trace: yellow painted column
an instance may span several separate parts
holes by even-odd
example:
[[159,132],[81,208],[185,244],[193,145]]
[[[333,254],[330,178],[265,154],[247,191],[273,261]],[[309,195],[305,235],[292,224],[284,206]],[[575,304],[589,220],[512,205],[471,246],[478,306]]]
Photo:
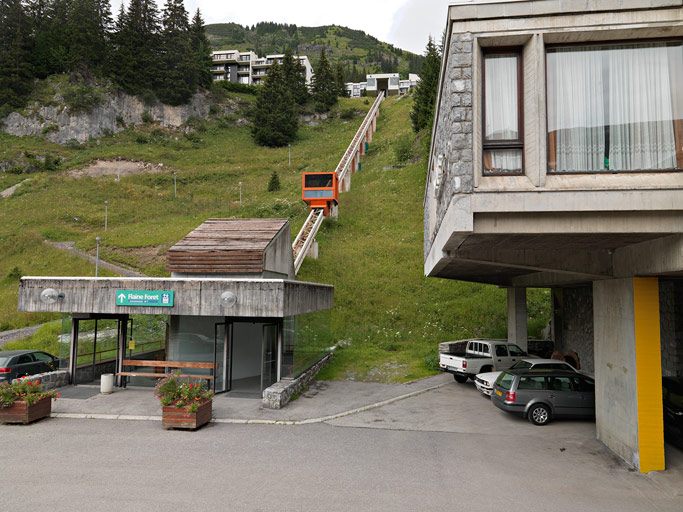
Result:
[[659,283],[657,278],[634,278],[633,283],[637,399],[638,411],[638,432],[639,468],[642,473],[665,469],[665,460],[663,426],[662,381],[659,296]]

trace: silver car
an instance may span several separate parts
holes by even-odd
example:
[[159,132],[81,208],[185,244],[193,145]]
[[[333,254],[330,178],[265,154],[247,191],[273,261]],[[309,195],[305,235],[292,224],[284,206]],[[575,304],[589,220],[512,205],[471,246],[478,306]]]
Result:
[[526,418],[535,425],[544,425],[550,422],[553,418],[564,417],[595,417],[595,388],[593,379],[581,374],[560,370],[509,370],[501,373],[496,381],[491,399],[494,405],[503,410]]
[[[520,360],[509,369],[562,369],[579,373],[574,367],[565,361],[554,359],[544,359],[531,357]],[[477,389],[483,394],[490,397],[492,395],[495,382],[503,371],[494,371],[477,374],[474,381]]]

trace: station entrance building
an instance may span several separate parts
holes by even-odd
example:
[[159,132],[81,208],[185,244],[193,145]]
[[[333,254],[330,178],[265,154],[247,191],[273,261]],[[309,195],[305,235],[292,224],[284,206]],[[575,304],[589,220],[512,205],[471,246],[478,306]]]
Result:
[[[260,397],[265,389],[284,378],[295,377],[324,355],[329,342],[325,312],[333,306],[333,290],[331,286],[294,281],[290,228],[287,220],[216,220],[207,221],[170,249],[168,255],[169,278],[23,277],[20,285],[19,310],[63,313],[70,316],[69,352],[65,360],[73,384],[91,382],[102,374],[150,370],[135,367],[135,360],[145,360],[212,363],[210,371],[188,368],[182,372],[209,376],[215,392],[232,392],[238,395]],[[131,384],[152,385],[155,380],[143,377],[132,377]],[[102,355],[99,361],[92,357],[95,353]]]
[[683,0],[626,0],[608,3],[597,0],[494,1],[476,0],[450,6],[425,197],[425,275],[497,285],[508,289],[508,337],[523,347],[527,339],[526,288],[539,287],[552,289],[554,316],[553,335],[557,348],[578,351],[584,369],[595,374],[597,437],[620,457],[643,472],[665,469],[662,378],[683,376]]

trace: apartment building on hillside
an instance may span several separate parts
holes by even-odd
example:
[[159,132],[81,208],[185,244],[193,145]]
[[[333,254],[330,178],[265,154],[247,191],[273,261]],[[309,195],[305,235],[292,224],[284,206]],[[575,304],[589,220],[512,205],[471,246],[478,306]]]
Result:
[[[271,66],[276,62],[281,64],[285,54],[268,55],[264,57],[259,57],[252,51],[242,52],[235,50],[220,50],[212,53],[212,65],[211,69],[214,81],[227,81],[250,85],[256,85],[262,82]],[[309,85],[313,77],[313,69],[307,56],[295,56],[305,70],[306,81]]]

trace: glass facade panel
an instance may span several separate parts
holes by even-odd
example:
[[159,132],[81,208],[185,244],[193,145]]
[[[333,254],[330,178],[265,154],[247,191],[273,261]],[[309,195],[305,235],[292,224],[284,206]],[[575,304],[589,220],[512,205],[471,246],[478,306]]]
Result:
[[283,329],[283,340],[281,377],[296,378],[318,361],[329,351],[334,342],[330,326],[330,311],[323,311],[295,317],[284,318]]
[[553,48],[547,51],[548,155],[548,172],[605,172],[683,169],[683,42],[651,42],[645,43]]

